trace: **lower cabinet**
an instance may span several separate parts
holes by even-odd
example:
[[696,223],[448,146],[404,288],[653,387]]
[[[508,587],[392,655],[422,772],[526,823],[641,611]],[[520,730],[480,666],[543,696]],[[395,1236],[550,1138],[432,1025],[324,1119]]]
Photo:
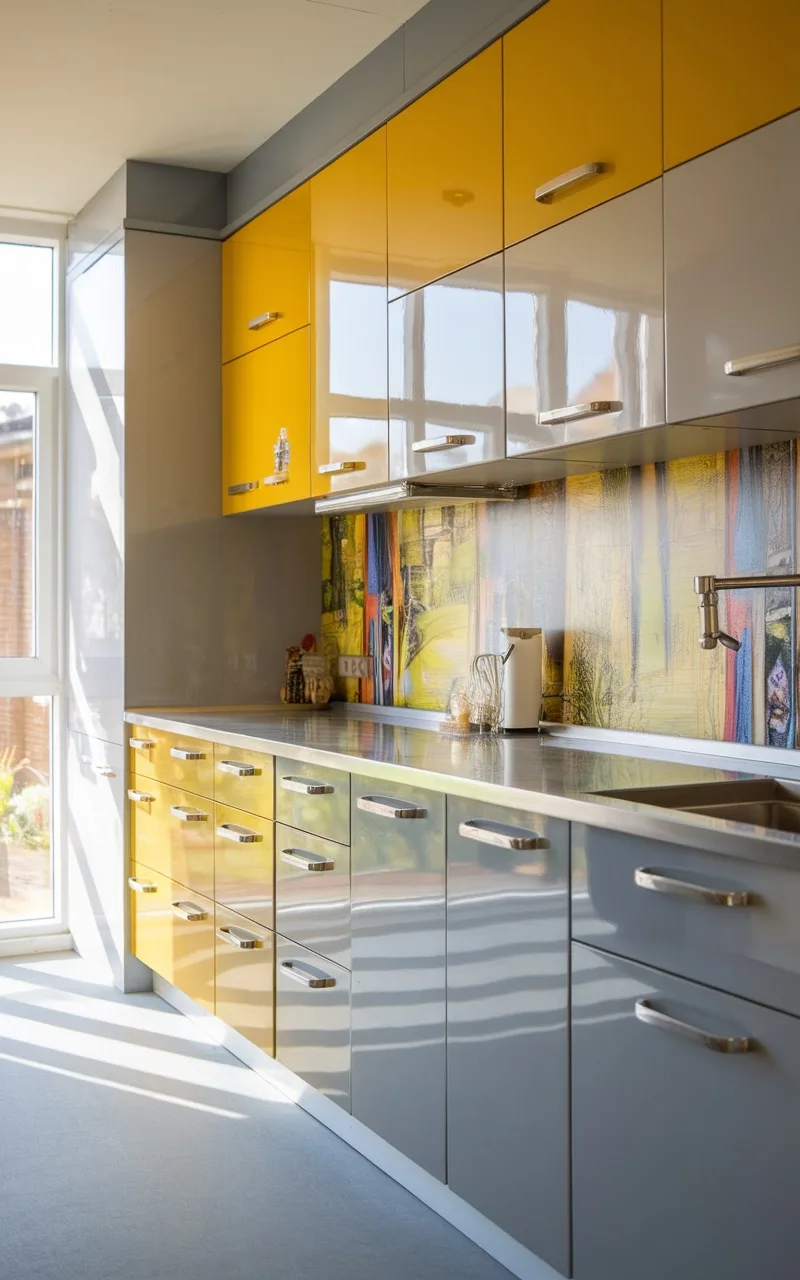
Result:
[[274,981],[275,941],[274,932],[216,904],[215,983],[216,1016],[271,1056],[275,1053]]
[[276,954],[276,1058],[313,1087],[349,1112],[350,1108],[350,974],[347,970],[284,938],[278,936]]
[[274,829],[273,822],[217,804],[215,804],[214,834],[215,899],[219,904],[268,929],[274,928]]
[[129,881],[131,893],[131,945],[133,954],[156,973],[179,988],[204,1008],[214,1012],[214,902],[140,864],[134,864]]
[[689,1280],[775,1278],[790,1274],[800,1247],[796,1194],[800,1173],[800,1019],[578,944],[573,946],[573,1254],[575,1280]]

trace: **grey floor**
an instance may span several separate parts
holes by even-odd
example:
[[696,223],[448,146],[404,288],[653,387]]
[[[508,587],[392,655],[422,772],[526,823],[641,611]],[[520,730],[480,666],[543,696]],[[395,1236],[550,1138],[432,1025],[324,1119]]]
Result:
[[206,1037],[155,995],[125,996],[96,981],[84,961],[72,955],[0,961],[0,1276],[23,1280],[284,1280],[506,1280],[510,1274],[337,1138]]

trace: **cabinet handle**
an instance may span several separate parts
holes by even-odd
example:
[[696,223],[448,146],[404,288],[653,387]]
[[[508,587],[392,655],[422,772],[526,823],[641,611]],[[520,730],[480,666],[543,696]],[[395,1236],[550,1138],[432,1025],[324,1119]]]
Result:
[[155,802],[155,798],[152,794],[136,789],[129,789],[127,793],[129,799],[135,803],[142,804],[150,804]]
[[316,989],[336,987],[336,979],[324,973],[309,966],[304,965],[297,961],[282,961],[280,968],[288,976],[308,988]]
[[99,776],[104,777],[113,778],[117,776],[116,771],[108,765],[99,764],[93,761],[91,757],[84,755],[80,757],[82,763],[86,765]]
[[738,1054],[752,1051],[755,1046],[749,1037],[734,1037],[715,1035],[665,1014],[655,1008],[648,1000],[641,999],[636,1002],[635,1013],[638,1020],[645,1024],[674,1034],[716,1052],[728,1054]]
[[187,901],[176,901],[171,904],[173,914],[186,921],[193,922],[197,922],[202,921],[208,918],[208,912],[194,903]]
[[262,938],[238,926],[221,926],[216,932],[218,938],[236,948],[250,950],[260,948],[264,946]]
[[393,819],[420,819],[427,817],[427,810],[422,808],[386,797],[372,796],[366,796],[357,798],[357,807],[366,812]]
[[274,486],[288,483],[289,478],[288,473],[284,472],[282,473],[275,473],[264,478],[263,483],[266,486]]
[[477,440],[474,435],[466,434],[464,435],[447,435],[413,442],[411,447],[413,453],[425,454],[440,451],[444,451],[474,444]]
[[243,764],[232,760],[223,760],[218,763],[218,771],[238,777],[253,777],[261,774],[261,770],[252,765]]
[[255,480],[227,486],[227,492],[228,496],[235,496],[254,491],[259,488],[259,481]]
[[175,805],[170,807],[170,812],[172,816],[183,822],[191,823],[208,821],[209,813],[187,806]]
[[133,749],[139,751],[148,751],[154,748],[156,745],[155,741],[135,738],[131,737],[129,740],[129,746]]
[[320,465],[317,470],[320,475],[332,474],[330,475],[349,473],[360,471],[366,469],[366,463],[361,461],[343,461]]
[[268,311],[248,321],[247,326],[248,330],[254,331],[259,329],[282,318],[284,313]]
[[240,844],[250,844],[263,841],[263,837],[260,833],[236,824],[228,823],[222,823],[216,827],[216,834],[219,836]]
[[620,412],[623,408],[622,402],[616,401],[592,401],[556,409],[539,412],[537,416],[538,425],[550,425],[577,421],[595,416]]
[[718,890],[694,883],[665,876],[647,867],[636,868],[634,877],[636,885],[644,889],[679,897],[713,906],[732,907],[744,907],[752,904],[753,898],[750,892]]
[[170,756],[176,760],[185,761],[198,761],[206,759],[206,753],[198,750],[174,747],[170,749]]
[[318,782],[308,781],[302,778],[290,775],[281,777],[279,786],[286,790],[308,795],[333,794],[335,789],[332,785]]
[[280,857],[283,862],[309,872],[323,872],[335,870],[335,862],[320,855],[293,849],[285,849],[280,852]]
[[531,850],[549,847],[549,842],[535,832],[522,829],[510,831],[499,824],[480,820],[468,820],[460,824],[458,833],[461,837],[481,843],[511,850]]
[[605,172],[607,165],[603,162],[589,162],[572,169],[537,187],[535,191],[535,201],[542,203],[550,203],[554,194],[585,179]]
[[145,894],[157,893],[157,887],[154,883],[140,880],[135,877],[129,877],[128,882],[129,887],[135,892]]
[[800,360],[800,344],[789,346],[738,358],[725,362],[724,371],[727,376],[741,376],[777,367]]

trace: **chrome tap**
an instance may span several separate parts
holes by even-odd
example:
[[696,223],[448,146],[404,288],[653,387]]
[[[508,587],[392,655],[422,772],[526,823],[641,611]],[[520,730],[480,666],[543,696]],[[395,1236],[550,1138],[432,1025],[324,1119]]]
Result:
[[744,575],[740,577],[722,577],[718,578],[713,575],[697,576],[694,580],[695,591],[698,595],[701,623],[700,646],[704,649],[713,649],[719,643],[734,651],[741,649],[741,641],[720,630],[718,612],[718,592],[722,590],[732,590],[752,588],[767,588],[778,585],[796,587],[800,586],[800,574],[784,574],[764,575]]

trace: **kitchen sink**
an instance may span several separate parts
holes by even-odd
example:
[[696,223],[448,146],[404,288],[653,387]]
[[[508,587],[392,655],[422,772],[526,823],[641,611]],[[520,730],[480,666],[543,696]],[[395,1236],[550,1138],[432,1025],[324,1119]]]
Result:
[[800,784],[769,779],[747,780],[646,788],[630,788],[597,792],[597,794],[629,801],[788,832],[800,833]]

